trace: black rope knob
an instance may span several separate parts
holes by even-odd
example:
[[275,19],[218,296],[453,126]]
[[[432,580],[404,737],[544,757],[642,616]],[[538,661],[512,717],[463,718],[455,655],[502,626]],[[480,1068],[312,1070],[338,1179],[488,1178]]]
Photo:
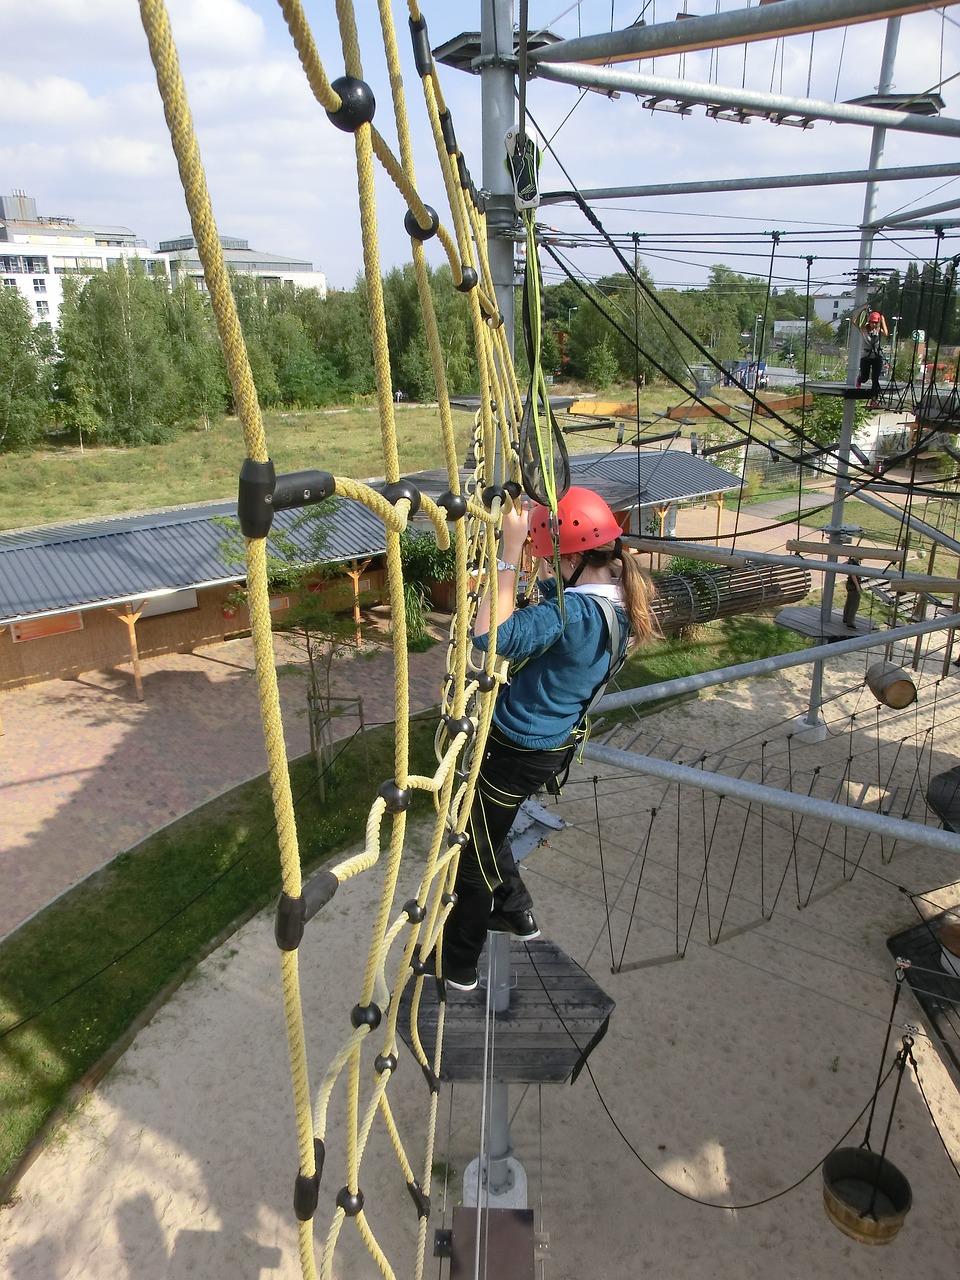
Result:
[[463,847],[469,842],[469,836],[464,832],[452,832],[447,839],[447,848],[456,846]]
[[441,898],[442,905],[455,905],[458,899],[456,893],[445,893]]
[[424,920],[426,913],[424,906],[414,899],[410,899],[404,905],[403,909],[407,916],[410,923],[420,923]]
[[482,693],[489,693],[497,686],[497,678],[491,673],[484,671],[478,675],[477,680],[478,689]]
[[332,82],[332,88],[341,97],[341,106],[335,111],[327,111],[326,114],[335,127],[345,132],[354,133],[364,124],[370,123],[374,117],[376,108],[375,98],[370,86],[361,80],[350,76],[343,76]]
[[463,293],[468,293],[478,286],[479,278],[477,271],[473,268],[462,264],[461,269],[461,281],[455,286],[457,290]]
[[392,1073],[397,1069],[398,1061],[397,1056],[393,1054],[381,1055],[376,1056],[375,1063],[375,1069],[379,1075],[388,1070]]
[[450,737],[455,738],[461,734],[465,734],[468,743],[472,740],[475,730],[474,722],[467,716],[460,717],[444,716],[443,723]]
[[454,494],[447,489],[437,500],[437,505],[447,513],[448,520],[454,521],[463,518],[467,511],[467,505],[466,498],[461,494]]
[[381,491],[383,497],[395,507],[401,499],[407,499],[410,504],[409,516],[413,516],[419,511],[421,503],[421,495],[419,490],[410,480],[403,479],[386,485]]
[[510,480],[505,483],[504,488],[509,497],[515,501],[523,493],[522,486],[516,481]]
[[382,1015],[380,1008],[376,1004],[372,1003],[366,1006],[358,1004],[352,1009],[350,1017],[351,1023],[356,1030],[365,1025],[372,1030],[379,1026]]
[[491,328],[496,329],[502,327],[505,323],[503,314],[499,312],[495,315],[488,315],[485,317],[487,325]]
[[352,1192],[345,1186],[340,1189],[336,1197],[336,1206],[343,1210],[347,1217],[357,1217],[363,1208],[364,1200],[362,1191]]
[[410,805],[412,798],[412,789],[399,787],[394,779],[383,782],[378,790],[378,795],[385,800],[387,812],[394,814],[405,811]]
[[431,239],[439,229],[440,221],[437,211],[425,203],[424,207],[430,220],[426,229],[420,225],[412,209],[408,209],[404,217],[404,229],[411,238],[421,242]]
[[487,510],[491,509],[495,499],[499,499],[501,503],[505,500],[507,493],[505,486],[496,486],[492,485],[487,487],[482,491],[481,498],[484,506]]

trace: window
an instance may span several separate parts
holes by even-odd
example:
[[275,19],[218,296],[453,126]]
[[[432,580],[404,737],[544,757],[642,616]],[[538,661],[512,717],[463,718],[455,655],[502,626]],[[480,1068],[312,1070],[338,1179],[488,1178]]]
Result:
[[41,300],[36,300],[36,310],[38,316],[45,317],[49,314],[49,304],[47,300]]
[[5,287],[16,289],[16,280],[12,278],[4,278],[3,283]]
[[45,279],[35,277],[33,280],[33,289],[35,294],[44,294],[47,292],[47,288]]
[[28,257],[25,259],[26,267],[26,271],[32,274],[48,274],[48,259],[44,256],[42,257]]

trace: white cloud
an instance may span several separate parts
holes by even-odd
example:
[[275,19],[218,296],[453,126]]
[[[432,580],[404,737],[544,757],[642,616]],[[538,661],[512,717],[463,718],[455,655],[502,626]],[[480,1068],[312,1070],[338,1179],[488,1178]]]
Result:
[[[151,243],[185,230],[188,219],[136,4],[129,0],[0,0],[5,47],[18,53],[0,84],[1,184],[34,194],[41,210],[130,226]],[[334,283],[350,284],[361,263],[352,140],[331,127],[313,98],[274,0],[169,0],[171,17],[220,227],[263,250],[295,253],[328,270]],[[699,108],[688,118],[646,111],[627,93],[615,102],[589,93],[557,135],[558,154],[580,187],[865,167],[871,139],[867,129],[819,123],[807,133],[757,122],[744,126],[707,120]],[[863,205],[862,187],[833,188],[602,203],[597,209],[606,226],[623,231],[793,231],[799,221],[855,227]],[[783,45],[782,92],[791,96],[811,95],[827,99],[844,98],[870,93],[876,82],[885,25],[876,23],[816,35],[811,69],[809,36],[794,37]],[[924,91],[941,77],[940,16],[933,13],[904,18],[895,79],[899,91]],[[441,67],[443,86],[471,172],[481,182],[479,79]],[[389,140],[395,133],[374,6],[358,7],[364,67],[378,99],[377,125]],[[445,203],[417,79],[408,73],[406,86],[421,190],[442,211]],[[388,181],[377,178],[384,268],[409,257],[400,201]],[[951,160],[957,147],[949,140],[888,133],[885,165]],[[743,47],[687,55],[686,76],[737,87],[743,76]],[[527,103],[550,135],[577,100],[576,90],[533,80]],[[341,74],[343,61],[333,4],[308,9],[320,55],[331,78]],[[781,89],[781,61],[771,40],[749,46],[746,83],[758,90]],[[476,20],[479,0],[469,6],[470,23],[450,5],[432,0],[424,5],[434,46]],[[588,0],[555,25],[562,36],[609,26],[610,0]],[[714,255],[650,262],[657,278],[702,280],[709,263],[727,256],[720,246]],[[929,194],[937,183],[881,190],[880,210],[945,198]],[[960,30],[946,22],[943,76],[960,66]],[[544,219],[561,228],[587,229],[580,213],[552,206]],[[530,23],[548,23],[564,5],[531,0]],[[404,6],[395,4],[404,73],[411,72]],[[547,156],[541,176],[547,190],[569,185],[555,162]],[[615,268],[608,253],[583,254],[583,268],[598,274]],[[676,56],[644,63],[644,70],[676,78]],[[818,271],[842,275],[856,257],[854,245],[842,262],[818,261]],[[960,115],[960,79],[944,89],[948,114]],[[739,269],[765,270],[761,258],[736,260]],[[690,0],[690,9],[713,13],[715,0]],[[723,0],[724,11],[740,0]]]
[[28,122],[31,129],[47,126],[71,129],[96,127],[104,120],[104,108],[94,100],[85,86],[75,81],[56,76],[44,76],[31,80],[21,79],[12,75],[0,74],[0,123],[21,131]]

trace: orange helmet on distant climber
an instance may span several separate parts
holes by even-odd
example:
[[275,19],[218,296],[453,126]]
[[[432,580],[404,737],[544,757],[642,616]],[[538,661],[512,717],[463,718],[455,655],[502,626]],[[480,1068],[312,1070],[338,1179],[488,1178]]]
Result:
[[531,548],[536,556],[548,558],[554,554],[554,526],[557,531],[557,546],[561,555],[569,555],[603,546],[616,540],[624,532],[607,503],[596,493],[583,487],[571,486],[558,503],[556,523],[548,507],[539,504],[532,509],[530,520]]

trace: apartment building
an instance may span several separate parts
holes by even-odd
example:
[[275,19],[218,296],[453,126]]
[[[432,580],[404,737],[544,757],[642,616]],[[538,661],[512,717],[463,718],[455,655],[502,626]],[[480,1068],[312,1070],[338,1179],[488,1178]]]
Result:
[[[4,287],[18,290],[28,304],[35,322],[57,323],[66,276],[86,275],[135,258],[140,260],[149,274],[161,272],[173,282],[187,275],[203,288],[203,272],[192,235],[162,242],[155,252],[128,227],[99,224],[84,224],[64,215],[38,215],[35,199],[20,190],[0,198],[0,280]],[[303,288],[312,287],[326,294],[325,274],[314,271],[310,261],[251,250],[247,241],[223,236],[221,240],[227,264],[231,269]]]

